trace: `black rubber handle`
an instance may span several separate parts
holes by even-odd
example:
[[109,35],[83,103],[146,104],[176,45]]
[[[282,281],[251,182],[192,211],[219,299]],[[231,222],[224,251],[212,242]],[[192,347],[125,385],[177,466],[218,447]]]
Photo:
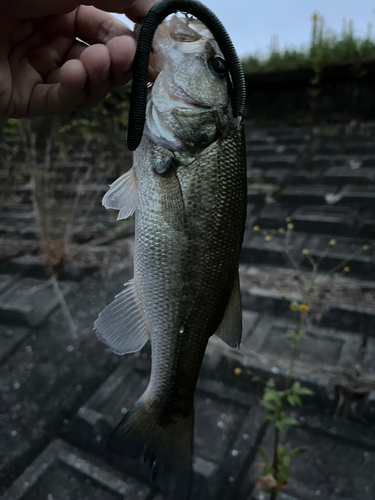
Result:
[[229,36],[221,22],[211,10],[197,0],[161,0],[152,7],[145,18],[140,31],[133,66],[133,78],[130,105],[127,140],[128,148],[133,151],[137,148],[142,138],[145,120],[147,101],[148,65],[154,35],[157,28],[167,16],[178,11],[189,13],[204,23],[214,36],[224,56],[233,83],[235,96],[235,107],[233,111],[236,116],[242,116],[244,108],[246,91],[243,70],[235,49]]

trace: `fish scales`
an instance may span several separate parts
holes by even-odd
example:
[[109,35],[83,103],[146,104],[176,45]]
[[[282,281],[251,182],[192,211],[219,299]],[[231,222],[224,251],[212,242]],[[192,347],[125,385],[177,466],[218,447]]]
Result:
[[148,460],[152,466],[154,479],[168,500],[187,500],[190,491],[193,449],[194,408],[193,397],[207,342],[214,333],[232,347],[237,347],[241,339],[242,322],[238,267],[246,215],[246,155],[242,120],[232,113],[233,90],[221,51],[207,28],[197,20],[174,17],[160,25],[155,37],[154,54],[158,77],[149,92],[144,135],[134,154],[134,167],[113,183],[103,199],[104,207],[119,209],[119,219],[126,218],[135,211],[134,279],[127,283],[124,290],[102,311],[94,325],[99,337],[118,354],[137,352],[150,338],[152,353],[151,377],[146,391],[134,404],[112,434],[107,449],[113,454]]
[[[167,411],[174,394],[184,393],[184,397],[192,398],[204,351],[208,340],[215,332],[221,320],[236,277],[245,216],[244,197],[237,194],[244,192],[246,183],[245,152],[236,128],[226,138],[217,140],[187,166],[178,166],[165,177],[154,174],[152,156],[150,161],[142,161],[139,176],[139,207],[136,214],[135,267],[135,282],[143,302],[148,304],[146,311],[147,324],[151,335],[153,358],[150,389],[158,402],[167,401]],[[144,139],[136,153],[135,164],[139,155],[144,155]]]

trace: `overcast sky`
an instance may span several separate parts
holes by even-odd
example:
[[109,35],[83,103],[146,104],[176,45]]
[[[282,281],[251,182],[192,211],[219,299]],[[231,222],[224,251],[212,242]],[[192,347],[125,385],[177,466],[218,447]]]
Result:
[[[263,0],[259,1],[243,0],[202,0],[206,5],[215,12],[227,29],[235,45],[240,56],[251,52],[260,51],[265,54],[268,52],[271,38],[274,34],[278,36],[281,47],[299,46],[308,42],[310,37],[312,23],[311,16],[316,12],[325,17],[327,27],[337,32],[341,31],[343,19],[353,19],[356,33],[363,36],[367,33],[368,23],[375,23],[375,0]],[[372,33],[375,39],[375,27]],[[124,20],[125,16],[119,16]]]

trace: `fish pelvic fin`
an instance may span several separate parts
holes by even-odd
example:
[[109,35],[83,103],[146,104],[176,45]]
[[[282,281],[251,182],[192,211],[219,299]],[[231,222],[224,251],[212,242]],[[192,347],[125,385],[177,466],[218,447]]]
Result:
[[116,296],[114,300],[102,310],[94,324],[94,328],[100,340],[110,347],[115,354],[122,355],[139,351],[149,339],[149,337],[143,316],[138,304],[136,292],[134,285],[134,280],[129,280],[126,284],[124,290]]
[[190,411],[187,415],[177,414],[168,414],[167,418],[163,419],[156,403],[150,405],[146,397],[142,396],[132,407],[114,431],[107,445],[107,452],[114,455],[137,459],[143,456],[144,461],[148,461],[152,470],[152,478],[161,491],[165,500],[189,500],[190,494],[192,475],[194,413],[193,404]]
[[215,333],[218,337],[231,347],[236,348],[240,346],[242,335],[242,317],[241,298],[239,277],[237,273],[227,307],[220,325]]
[[105,208],[110,209],[115,209],[119,210],[117,220],[125,219],[134,213],[138,205],[138,183],[134,165],[131,169],[119,177],[115,182],[111,184],[109,189],[103,198],[102,203]]

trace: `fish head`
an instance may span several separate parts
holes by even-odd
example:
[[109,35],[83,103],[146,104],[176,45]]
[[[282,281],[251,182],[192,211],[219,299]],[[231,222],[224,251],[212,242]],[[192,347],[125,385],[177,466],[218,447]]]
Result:
[[147,108],[145,133],[155,142],[176,150],[203,149],[215,140],[224,130],[233,117],[231,102],[232,86],[223,55],[211,32],[198,20],[174,16],[171,20],[164,21],[157,29],[153,45],[153,63],[158,75],[149,93]]

